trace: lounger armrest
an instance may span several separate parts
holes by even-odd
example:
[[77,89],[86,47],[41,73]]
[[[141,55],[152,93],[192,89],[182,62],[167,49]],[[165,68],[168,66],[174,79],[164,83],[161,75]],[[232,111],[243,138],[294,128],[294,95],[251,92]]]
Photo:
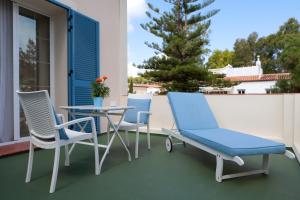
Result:
[[140,121],[141,115],[145,114],[146,115],[152,115],[152,113],[147,111],[138,111],[137,114],[137,123],[140,124]]
[[83,117],[85,118],[81,118],[70,121],[62,124],[58,125],[55,126],[55,129],[60,130],[58,129],[66,128],[72,125],[87,121],[91,121],[92,125],[92,127],[95,126],[95,122],[93,117]]

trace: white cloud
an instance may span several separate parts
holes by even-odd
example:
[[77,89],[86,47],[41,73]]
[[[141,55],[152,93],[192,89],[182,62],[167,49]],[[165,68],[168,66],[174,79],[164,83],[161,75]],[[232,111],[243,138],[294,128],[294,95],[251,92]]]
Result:
[[134,29],[134,25],[132,23],[128,22],[127,30],[128,32],[132,32]]
[[131,21],[137,18],[144,17],[147,9],[147,5],[145,1],[146,0],[128,0],[127,3],[127,8],[128,26],[128,31],[132,31],[134,30],[134,26]]
[[140,75],[138,74],[142,74],[147,70],[143,69],[140,69],[132,65],[134,64],[130,63],[128,65],[128,77],[137,77]]
[[132,18],[144,16],[145,12],[147,8],[147,6],[145,0],[128,0],[127,2],[127,6],[128,18],[132,19]]

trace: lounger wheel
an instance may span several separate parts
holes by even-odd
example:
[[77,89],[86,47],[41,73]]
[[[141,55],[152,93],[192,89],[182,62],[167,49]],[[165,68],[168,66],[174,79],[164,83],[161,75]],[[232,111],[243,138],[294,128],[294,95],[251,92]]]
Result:
[[165,142],[166,148],[167,151],[170,152],[172,151],[173,147],[172,141],[170,137],[167,137]]

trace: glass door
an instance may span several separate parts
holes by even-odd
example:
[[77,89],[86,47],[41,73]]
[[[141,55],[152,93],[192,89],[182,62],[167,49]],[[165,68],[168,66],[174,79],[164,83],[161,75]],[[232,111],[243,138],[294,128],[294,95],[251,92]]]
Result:
[[[17,25],[18,33],[18,40],[19,70],[19,91],[25,91],[48,90],[50,94],[50,21],[49,17],[40,14],[24,8],[19,7],[18,12],[18,21]],[[19,126],[19,132],[20,137],[24,137],[29,135],[29,131],[25,122],[25,117],[21,107],[18,112],[19,112],[20,119]]]

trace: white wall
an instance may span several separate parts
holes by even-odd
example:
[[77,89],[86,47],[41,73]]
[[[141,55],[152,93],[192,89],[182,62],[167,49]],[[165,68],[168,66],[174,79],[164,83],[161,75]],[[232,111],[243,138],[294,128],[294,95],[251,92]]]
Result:
[[119,102],[121,94],[127,94],[127,9],[127,0],[109,0],[104,1],[94,0],[63,0],[71,5],[80,12],[100,22],[100,71],[101,75],[109,76],[107,82],[111,89],[111,93],[110,98],[106,98],[105,105],[111,100]]
[[[106,106],[112,100],[119,102],[121,95],[127,94],[127,9],[127,0],[112,0],[108,1],[90,0],[89,1],[83,0],[61,0],[61,2],[86,15],[100,22],[100,67],[100,74],[108,76],[107,83],[111,90],[111,96],[105,100]],[[57,105],[67,105],[67,82],[65,68],[62,63],[66,63],[67,51],[64,46],[62,49],[57,48],[58,51],[55,55],[56,63],[60,63],[63,68],[58,69],[55,76],[59,77],[58,84],[56,85],[64,86],[61,88],[57,88],[56,95],[56,101]],[[55,34],[59,35],[56,41],[57,46],[66,42],[64,36],[63,37],[59,34],[65,35],[64,30],[67,30],[64,21],[65,18],[60,18],[63,16],[56,16],[61,20],[61,30],[56,30]]]
[[238,85],[234,86],[233,89],[232,94],[238,94],[238,90],[241,89],[245,89],[245,93],[248,94],[266,94],[266,89],[269,89],[275,86],[276,82],[277,81],[261,81],[257,82],[243,82]]
[[[209,104],[220,126],[221,127],[243,132],[283,142],[288,146],[293,147],[291,146],[297,147],[300,153],[300,94],[283,94],[281,95],[206,95]],[[154,96],[151,109],[152,115],[150,119],[150,123],[151,131],[154,132],[160,133],[161,128],[171,128],[174,126],[173,119],[168,101],[166,96]],[[127,102],[125,96],[123,102]]]
[[294,126],[292,132],[293,130],[294,135],[293,140],[293,148],[296,153],[298,160],[300,160],[300,94],[295,94],[294,97],[294,114],[293,119],[294,117],[293,124]]
[[67,17],[66,11],[65,11],[61,13],[57,13],[53,18],[54,34],[53,38],[54,40],[54,68],[55,76],[54,74],[55,102],[56,110],[58,110],[62,113],[62,112],[66,115],[67,113],[60,110],[59,109],[59,106],[64,105],[68,105],[68,76],[67,78],[68,71],[67,38],[67,21],[65,20]]
[[[121,95],[126,95],[128,86],[127,85],[127,0],[111,0],[107,1],[91,0],[60,0],[60,2],[71,7],[71,8],[100,22],[100,66],[100,74],[108,76],[107,83],[111,90],[110,97],[105,99],[104,104],[108,106],[110,101],[115,101],[120,104]],[[66,39],[64,31],[67,29],[62,16],[57,16],[61,21],[57,24],[61,26],[61,30],[56,30],[55,34],[60,35],[55,40],[57,52],[55,53],[57,68],[55,75],[56,79],[56,106],[67,105],[67,81],[66,74],[67,60]],[[106,127],[105,120],[102,120],[102,128]],[[57,47],[62,46],[62,49]]]
[[[127,0],[105,0],[107,1],[91,0],[88,1],[84,0],[71,0],[77,5],[75,5],[78,11],[100,22],[100,74],[108,76],[107,83],[111,90],[110,98],[105,98],[104,105],[109,105],[109,101],[115,101],[120,104],[121,96],[127,94],[127,24]],[[106,120],[101,120],[101,127],[102,131],[106,131]]]
[[206,97],[215,115],[220,126],[226,128],[253,134],[254,135],[258,135],[263,137],[272,138],[276,140],[281,140],[283,137],[283,128],[282,117],[284,112],[283,109],[283,97],[280,95],[207,95]]

